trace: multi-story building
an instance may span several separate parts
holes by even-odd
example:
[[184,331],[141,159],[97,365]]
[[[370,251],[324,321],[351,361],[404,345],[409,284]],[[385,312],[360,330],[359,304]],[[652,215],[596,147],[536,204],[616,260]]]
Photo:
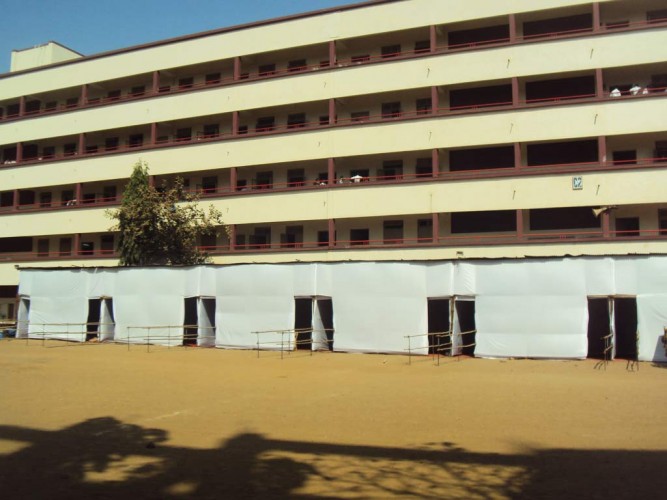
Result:
[[219,264],[258,262],[426,261],[454,259],[667,254],[667,9],[663,0],[547,0],[533,1],[379,0],[207,32],[85,57],[54,44],[14,53],[14,71],[0,76],[0,279],[5,315],[12,312],[18,281],[16,266],[112,266],[116,261],[112,223],[104,211],[118,204],[133,163],[146,160],[155,184],[183,177],[187,186],[222,211],[230,233],[201,243]]

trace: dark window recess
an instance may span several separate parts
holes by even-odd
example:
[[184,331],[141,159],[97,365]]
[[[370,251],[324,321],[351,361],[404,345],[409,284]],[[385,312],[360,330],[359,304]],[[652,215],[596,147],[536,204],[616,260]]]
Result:
[[159,86],[158,91],[160,93],[165,93],[170,91],[171,90],[171,86],[169,85],[162,85],[164,86]]
[[328,246],[329,235],[329,231],[327,230],[323,230],[325,231],[318,231],[317,236],[317,242],[318,246],[322,247],[323,246]]
[[61,191],[61,205],[65,206],[66,205],[71,205],[73,200],[74,200],[74,191],[72,190],[65,190]]
[[265,64],[259,66],[258,71],[259,76],[267,76],[274,75],[276,72],[276,65],[274,64]]
[[330,60],[323,60],[319,62],[319,66],[320,68],[324,68],[329,67],[330,63]]
[[219,136],[219,125],[217,124],[208,124],[203,126],[203,137],[206,138],[214,138]]
[[110,254],[114,252],[114,235],[102,235],[100,243],[101,253],[104,254]]
[[665,21],[667,21],[667,9],[656,10],[647,12],[647,21],[650,23],[655,23]]
[[234,247],[240,249],[245,249],[246,245],[246,236],[243,234],[237,234],[235,238]]
[[44,146],[42,153],[42,157],[45,159],[49,159],[55,157],[55,147],[53,146],[46,146],[45,148]]
[[156,138],[156,143],[159,144],[164,143],[169,141],[169,136],[165,135],[161,135]]
[[119,138],[117,137],[112,137],[110,138],[106,138],[105,141],[105,150],[108,151],[117,150],[119,146]]
[[218,72],[216,73],[205,74],[205,83],[208,85],[216,84],[221,82],[221,73]]
[[598,160],[598,145],[596,140],[585,140],[581,141],[561,142],[537,144],[528,144],[526,149],[527,153],[527,166],[551,165],[585,163],[596,163]]
[[325,185],[328,181],[328,172],[319,172],[317,176],[317,183],[320,185]]
[[417,222],[417,233],[418,243],[424,243],[432,241],[433,237],[433,219],[419,219]]
[[357,112],[352,112],[351,115],[351,121],[358,122],[364,121],[368,121],[370,117],[370,115],[369,111],[361,111]]
[[202,189],[204,193],[216,193],[218,185],[218,180],[217,176],[206,176],[202,178]]
[[57,106],[57,101],[50,101],[46,103],[45,104],[44,110],[47,112],[56,110]]
[[143,145],[143,134],[133,134],[129,136],[129,138],[128,143],[129,147],[139,147]]
[[24,160],[29,160],[36,159],[38,156],[39,152],[39,148],[37,144],[29,144],[23,146],[23,151],[22,155]]
[[131,96],[136,97],[141,96],[145,94],[145,85],[137,85],[139,86],[135,86],[131,87],[130,94]]
[[71,97],[73,98],[68,98],[66,101],[65,107],[68,108],[70,108],[77,107],[79,103],[79,98],[77,97]]
[[192,77],[186,77],[178,80],[178,83],[179,89],[185,89],[192,88],[194,84],[194,78]]
[[487,27],[472,29],[453,31],[448,33],[448,47],[452,48],[479,45],[501,42],[509,40],[509,25],[499,25]]
[[329,115],[323,115],[319,116],[319,125],[328,125],[329,123]]
[[350,245],[369,245],[369,229],[350,229]]
[[403,176],[403,162],[400,160],[393,161],[384,161],[382,169],[378,169],[378,180],[390,180],[401,179]]
[[81,242],[80,247],[80,254],[83,255],[92,255],[94,252],[94,243],[92,242]]
[[432,176],[433,172],[433,163],[431,158],[420,158],[416,160],[415,171],[417,177],[428,177]]
[[1,193],[0,194],[0,207],[9,207],[13,206],[14,195],[13,191],[6,191]]
[[307,67],[307,63],[306,59],[300,59],[296,60],[293,60],[288,62],[288,71],[291,72],[301,71],[306,69]]
[[4,114],[4,110],[1,106],[0,108],[0,119],[2,119]]
[[667,161],[667,141],[655,141],[655,148],[653,154],[655,161]]
[[614,21],[605,23],[605,28],[608,29],[614,29],[625,28],[629,27],[629,20],[620,20],[618,21]]
[[31,237],[10,237],[8,238],[0,238],[0,253],[28,252],[32,251],[33,242]]
[[628,150],[626,151],[614,151],[612,154],[613,160],[613,164],[615,165],[632,164],[636,164],[637,160],[637,154],[636,150]]
[[186,141],[190,141],[192,137],[192,129],[189,127],[185,128],[183,128],[177,129],[175,139],[176,137],[176,141],[184,142]]
[[11,162],[15,162],[17,159],[17,149],[15,145],[14,147],[4,148],[3,151],[3,162],[6,163]]
[[572,99],[579,98],[591,97],[595,96],[595,80],[594,76],[584,76],[578,77],[528,82],[525,87],[526,91],[526,102],[566,98]]
[[48,256],[49,252],[49,240],[47,239],[38,239],[37,242],[37,256],[41,257]]
[[250,75],[248,74],[250,73],[245,72],[240,74],[239,77],[240,80],[248,79]]
[[247,134],[248,132],[248,126],[246,125],[242,125],[238,127],[238,134],[240,135]]
[[432,102],[431,98],[421,98],[416,100],[416,114],[419,115],[429,114],[432,110]]
[[249,240],[250,248],[258,249],[270,247],[272,238],[271,237],[271,227],[259,227],[254,229],[254,234],[249,236]]
[[382,103],[382,118],[393,118],[401,116],[401,102],[390,102],[388,103]]
[[7,117],[10,118],[18,116],[20,111],[20,105],[18,104],[11,104],[7,106]]
[[25,110],[26,114],[30,114],[37,113],[40,111],[41,105],[41,101],[37,100],[30,100],[25,103]]
[[366,54],[362,55],[356,55],[351,57],[351,62],[354,63],[360,63],[369,62],[370,60],[370,55]]
[[287,172],[287,179],[289,187],[300,187],[305,185],[305,169],[289,169]]
[[112,90],[107,92],[107,99],[110,100],[119,100],[121,96],[121,90]]
[[386,244],[398,244],[403,243],[403,221],[399,220],[389,220],[383,222],[383,242]]
[[98,104],[101,100],[101,98],[99,97],[91,97],[87,99],[87,103],[90,104]]
[[660,230],[659,234],[663,236],[667,235],[667,209],[658,209],[658,216],[659,230]]
[[35,192],[31,190],[20,190],[19,193],[19,206],[34,205],[35,203]]
[[60,238],[59,243],[59,255],[62,256],[66,256],[71,254],[72,250],[72,239],[68,237],[64,237],[66,238]]
[[83,194],[82,204],[90,204],[95,203],[96,199],[96,194],[94,193],[85,193],[87,194]]
[[462,212],[456,212],[451,214],[451,234],[495,232],[501,232],[516,231],[516,212],[512,210],[505,210],[503,211]]
[[209,234],[200,236],[200,246],[206,251],[211,251],[216,249],[217,245],[217,238],[215,234]]
[[554,230],[585,229],[600,228],[601,220],[594,215],[593,210],[589,207],[568,207],[564,208],[530,209],[530,230]]
[[88,154],[94,154],[98,152],[98,146],[96,145],[87,145],[85,149],[85,153]]
[[382,58],[386,58],[395,57],[401,54],[401,45],[399,44],[393,44],[395,45],[390,45],[381,47],[381,54]]
[[651,76],[649,87],[649,92],[662,92],[667,90],[667,74],[655,74]]
[[271,131],[275,129],[275,118],[272,116],[268,117],[262,117],[258,118],[255,126],[256,132],[262,132]]
[[494,147],[469,149],[453,150],[449,150],[449,167],[450,171],[480,170],[502,168],[514,168],[514,146],[498,146]]
[[305,127],[306,123],[306,113],[296,113],[294,114],[289,114],[287,121],[287,127],[288,129]]
[[52,193],[50,192],[41,192],[39,196],[39,201],[40,207],[50,207],[52,203]]
[[280,235],[280,239],[281,247],[295,248],[303,246],[303,226],[299,225],[300,226],[286,226],[286,232]]
[[523,34],[524,38],[535,37],[555,33],[588,31],[592,30],[593,21],[592,14],[582,14],[549,19],[544,20],[523,22]]
[[102,201],[107,202],[115,202],[117,199],[117,190],[116,186],[104,186],[103,189],[103,197]]
[[258,189],[271,189],[273,186],[273,174],[270,170],[266,172],[258,172],[256,178],[255,187]]
[[425,53],[430,51],[430,40],[419,40],[421,41],[416,41],[414,45],[414,53],[416,54],[421,53]]
[[470,88],[454,90],[450,90],[450,109],[463,109],[480,106],[501,105],[507,105],[512,103],[512,88],[510,83],[503,85],[497,85],[485,87]]
[[626,217],[622,218],[616,218],[615,221],[616,232],[616,236],[620,237],[624,237],[631,236],[635,237],[640,235],[640,222],[638,217]]
[[63,145],[63,152],[64,156],[72,156],[77,154],[77,144],[75,143],[68,143]]

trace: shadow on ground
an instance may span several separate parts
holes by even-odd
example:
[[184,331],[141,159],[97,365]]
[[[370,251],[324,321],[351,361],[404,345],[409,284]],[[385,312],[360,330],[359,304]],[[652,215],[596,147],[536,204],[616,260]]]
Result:
[[103,499],[130,498],[336,498],[342,496],[354,498],[405,496],[424,498],[618,498],[655,497],[663,488],[663,474],[667,452],[608,450],[539,450],[510,455],[468,452],[451,443],[430,443],[418,448],[382,447],[276,440],[253,434],[239,434],[215,449],[199,449],[167,445],[167,431],[126,424],[110,417],[87,420],[62,430],[46,431],[13,426],[0,426],[0,439],[15,445],[14,451],[0,457],[0,488],[3,498],[99,498]]

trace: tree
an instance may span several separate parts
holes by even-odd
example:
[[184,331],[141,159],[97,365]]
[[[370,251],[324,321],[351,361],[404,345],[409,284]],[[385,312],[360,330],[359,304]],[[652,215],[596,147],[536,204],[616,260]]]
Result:
[[119,232],[117,249],[120,254],[120,266],[166,265],[193,265],[209,262],[210,258],[206,253],[199,250],[197,246],[198,239],[202,236],[213,236],[225,229],[220,213],[212,206],[206,211],[198,207],[199,196],[185,192],[182,179],[178,178],[170,188],[165,183],[158,189],[149,184],[148,165],[140,160],[135,166],[123,194],[120,210],[108,210],[107,215],[118,222],[109,230]]

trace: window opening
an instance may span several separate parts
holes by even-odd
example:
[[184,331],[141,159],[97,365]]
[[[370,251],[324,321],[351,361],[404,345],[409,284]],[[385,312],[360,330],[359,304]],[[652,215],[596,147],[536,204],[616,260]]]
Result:
[[403,243],[403,220],[389,220],[383,222],[383,240],[384,244],[399,244]]
[[361,245],[369,245],[369,229],[364,228],[362,229],[350,229],[350,245],[354,246]]
[[618,218],[618,216],[615,220],[616,230],[616,236],[621,237],[629,237],[627,236],[635,237],[640,235],[640,224],[639,217],[628,217]]
[[382,58],[387,58],[399,56],[401,52],[401,45],[399,44],[393,44],[395,45],[390,45],[381,47],[381,54]]

